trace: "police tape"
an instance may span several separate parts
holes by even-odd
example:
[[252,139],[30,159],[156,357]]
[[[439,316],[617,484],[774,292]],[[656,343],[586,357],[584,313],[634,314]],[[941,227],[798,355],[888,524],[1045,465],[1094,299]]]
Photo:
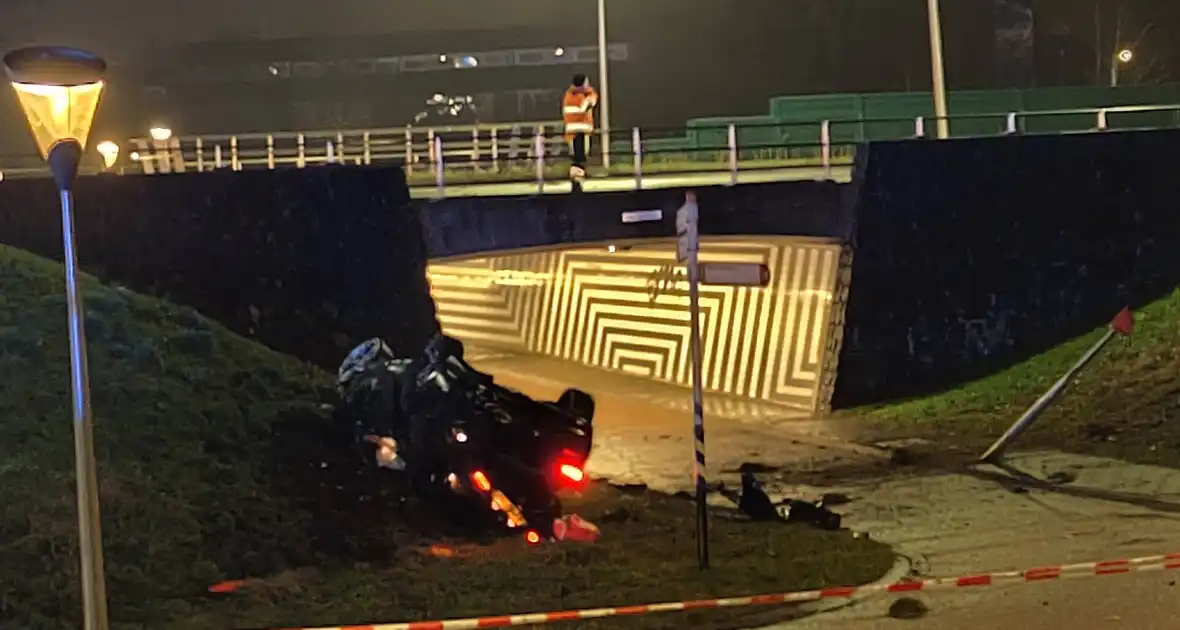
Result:
[[995,572],[944,578],[910,579],[892,583],[873,584],[857,587],[831,587],[822,589],[773,594],[639,605],[445,620],[321,627],[289,628],[284,630],[470,630],[507,627],[697,610],[769,605],[799,604],[831,599],[851,599],[860,595],[906,593],[1034,583],[1065,579],[1072,579],[1180,569],[1180,552],[1171,554],[1072,564],[1036,567],[1017,571]]

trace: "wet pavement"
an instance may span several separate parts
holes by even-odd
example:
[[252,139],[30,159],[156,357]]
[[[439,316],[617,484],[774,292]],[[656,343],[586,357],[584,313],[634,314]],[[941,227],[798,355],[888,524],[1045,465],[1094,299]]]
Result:
[[[909,560],[917,577],[939,577],[1180,552],[1180,471],[1057,452],[1017,453],[1009,461],[1016,469],[1043,480],[1051,478],[1059,484],[1012,484],[1010,475],[991,467],[938,472],[918,467],[890,466],[888,448],[856,443],[852,428],[806,417],[772,404],[706,397],[706,426],[711,478],[736,483],[739,464],[758,463],[766,472],[760,475],[773,497],[815,498],[826,491],[846,494],[852,501],[838,508],[848,526],[889,544]],[[916,595],[930,609],[922,619],[889,619],[887,609],[899,596],[872,597],[845,608],[779,627],[799,629],[950,628],[1044,630],[1066,628],[1174,629],[1180,626],[1180,571],[1111,576]],[[495,374],[498,381],[538,397],[553,399],[573,383],[597,397],[596,448],[589,467],[592,474],[620,482],[641,482],[660,490],[674,491],[692,488],[691,398],[687,389],[549,359],[509,354],[481,359],[476,352],[473,363]],[[845,479],[840,470],[861,473]]]

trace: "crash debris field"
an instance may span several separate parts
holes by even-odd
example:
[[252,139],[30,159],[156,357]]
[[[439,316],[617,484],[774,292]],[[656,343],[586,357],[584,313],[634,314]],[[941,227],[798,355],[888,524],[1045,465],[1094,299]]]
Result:
[[[564,498],[569,508],[598,523],[603,533],[599,543],[528,546],[520,538],[486,539],[419,508],[394,483],[358,473],[353,459],[335,443],[331,414],[334,377],[239,336],[190,309],[83,278],[108,590],[113,628],[252,628],[331,625],[489,614],[780,591],[872,581],[894,563],[890,548],[850,534],[772,523],[751,523],[718,512],[712,522],[713,569],[703,575],[695,569],[692,506],[686,501],[633,488],[593,484],[582,495]],[[80,605],[63,270],[58,264],[0,245],[0,409],[0,627],[53,630],[78,627]],[[735,627],[773,621],[796,613],[782,609],[719,611],[625,620],[626,627]],[[242,580],[232,594],[210,594],[209,587],[227,580]],[[603,620],[583,627],[617,627],[620,621]]]

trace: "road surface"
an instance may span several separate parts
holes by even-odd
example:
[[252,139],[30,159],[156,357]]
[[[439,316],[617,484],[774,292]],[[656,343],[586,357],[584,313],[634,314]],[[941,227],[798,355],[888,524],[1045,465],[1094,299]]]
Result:
[[[412,198],[425,199],[452,197],[533,195],[538,193],[538,186],[535,182],[491,183],[448,185],[441,190],[433,186],[412,186],[411,191]],[[641,188],[646,189],[723,185],[731,183],[731,173],[727,171],[687,174],[659,174],[642,177]],[[799,181],[828,179],[823,167],[792,167],[787,168],[748,170],[738,172],[738,183],[761,183],[777,181]],[[600,192],[632,190],[636,188],[636,180],[628,175],[605,178],[593,178],[586,181],[584,190],[588,192]],[[547,194],[562,194],[571,192],[569,181],[548,181],[540,192]],[[839,182],[848,182],[851,178],[851,166],[839,166],[831,168],[830,179]]]
[[[1014,492],[996,481],[997,471],[918,474],[914,469],[886,467],[887,450],[850,441],[849,427],[809,418],[776,405],[706,396],[707,452],[711,479],[736,480],[736,467],[743,462],[762,463],[770,470],[762,477],[773,494],[815,498],[824,492],[841,492],[853,500],[840,508],[848,526],[890,544],[911,560],[921,577],[941,577],[1180,552],[1180,471],[1054,452],[1013,455],[1013,466],[1041,478],[1065,472],[1077,478],[1053,491]],[[1039,630],[1080,629],[1173,630],[1180,627],[1180,571],[1104,577],[916,595],[930,610],[922,620],[889,619],[885,611],[899,596],[868,598],[841,610],[778,626],[775,630],[847,630],[906,629]],[[567,386],[579,386],[597,397],[595,448],[589,467],[591,474],[625,482],[642,482],[664,491],[686,490],[692,486],[690,393],[684,388],[540,357],[474,352],[472,363],[495,374],[498,381],[539,397],[553,399]],[[885,472],[871,480],[844,478],[837,469],[871,466]],[[797,483],[804,472],[810,484],[826,470],[834,471],[822,487]]]

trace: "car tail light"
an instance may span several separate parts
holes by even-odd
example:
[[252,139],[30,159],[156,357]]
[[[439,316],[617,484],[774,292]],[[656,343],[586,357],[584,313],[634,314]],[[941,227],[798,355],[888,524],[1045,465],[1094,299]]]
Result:
[[559,485],[568,487],[581,485],[585,480],[586,476],[583,467],[583,459],[575,452],[565,448],[559,455],[554,464],[556,475],[556,480]]
[[571,464],[563,464],[559,466],[559,472],[563,479],[575,483],[581,483],[584,479],[584,472],[582,469]]

